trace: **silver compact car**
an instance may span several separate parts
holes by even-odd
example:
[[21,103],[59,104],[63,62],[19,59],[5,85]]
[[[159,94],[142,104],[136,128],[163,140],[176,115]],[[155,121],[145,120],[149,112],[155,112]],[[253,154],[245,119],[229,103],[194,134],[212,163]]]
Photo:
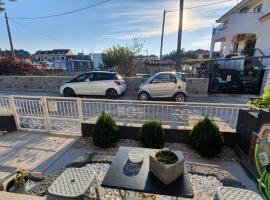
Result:
[[160,72],[146,80],[146,81],[139,86],[138,99],[144,101],[150,100],[152,98],[172,98],[174,101],[179,102],[185,102],[187,97],[186,86],[185,78],[183,73],[173,72]]

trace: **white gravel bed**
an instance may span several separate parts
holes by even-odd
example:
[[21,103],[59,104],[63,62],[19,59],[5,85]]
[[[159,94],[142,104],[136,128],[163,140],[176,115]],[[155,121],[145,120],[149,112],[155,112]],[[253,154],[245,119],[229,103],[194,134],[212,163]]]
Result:
[[[203,176],[190,174],[191,181],[193,190],[195,195],[193,199],[196,200],[212,200],[214,194],[217,187],[222,186],[222,184],[216,177],[208,176]],[[106,199],[110,200],[112,199],[117,200],[121,200],[119,193],[117,190],[109,189],[102,188],[100,185],[106,173],[110,166],[109,164],[101,164],[98,163],[94,164],[88,164],[84,167],[81,168],[94,170],[97,173],[96,178],[96,184],[98,185],[99,191],[100,196],[101,194],[101,199]],[[143,199],[152,199],[155,197],[154,199],[159,200],[168,200],[172,198],[167,196],[153,195],[141,194],[137,195],[133,192],[128,192],[127,195],[128,195],[128,199],[132,200]]]
[[[202,158],[199,154],[187,145],[182,143],[165,143],[164,148],[168,148],[172,150],[178,150],[183,152],[186,161],[193,160],[201,160],[207,162],[213,163],[217,161],[230,161],[234,162],[238,160],[235,154],[232,149],[226,146],[223,147],[222,151],[217,157],[209,159]],[[124,140],[119,140],[116,146],[112,148],[106,149],[104,149],[94,146],[91,138],[85,137],[83,137],[79,139],[79,140],[74,146],[75,148],[79,148],[86,149],[92,152],[105,152],[116,153],[119,147],[121,146],[138,147],[142,147],[141,143],[139,141],[129,140],[128,139]]]

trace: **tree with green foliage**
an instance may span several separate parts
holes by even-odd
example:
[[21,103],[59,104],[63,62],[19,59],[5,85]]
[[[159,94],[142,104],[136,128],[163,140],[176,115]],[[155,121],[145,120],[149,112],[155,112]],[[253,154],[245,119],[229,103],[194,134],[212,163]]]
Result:
[[[4,12],[6,9],[4,8],[5,2],[2,0],[0,0],[0,13]],[[12,2],[18,1],[16,0],[8,0]]]
[[104,64],[107,69],[111,69],[115,68],[121,75],[127,76],[135,69],[136,65],[136,57],[141,51],[143,47],[143,44],[136,39],[134,39],[132,46],[124,45],[126,46],[117,45],[104,51],[102,55],[102,59]]
[[257,99],[251,100],[247,103],[250,105],[252,105],[258,108],[270,108],[270,86],[266,86],[264,89],[264,94],[261,96],[262,97]]
[[[186,51],[182,50],[181,55],[184,59],[183,61],[187,59],[194,59],[199,57],[192,51]],[[176,62],[177,58],[177,53],[174,49],[173,51],[168,54],[167,54],[163,56],[163,60],[168,60]]]
[[5,8],[3,6],[6,4],[1,0],[0,1],[0,13],[4,12],[5,10]]

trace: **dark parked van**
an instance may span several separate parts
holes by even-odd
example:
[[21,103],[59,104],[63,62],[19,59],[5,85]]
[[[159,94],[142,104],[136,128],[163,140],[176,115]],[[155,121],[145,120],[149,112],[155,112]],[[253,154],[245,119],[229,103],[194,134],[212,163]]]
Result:
[[260,90],[264,73],[264,67],[261,63],[258,58],[246,58],[242,56],[239,56],[226,59],[219,59],[208,61],[205,65],[209,74],[209,92],[225,92],[246,93],[251,93],[258,94]]

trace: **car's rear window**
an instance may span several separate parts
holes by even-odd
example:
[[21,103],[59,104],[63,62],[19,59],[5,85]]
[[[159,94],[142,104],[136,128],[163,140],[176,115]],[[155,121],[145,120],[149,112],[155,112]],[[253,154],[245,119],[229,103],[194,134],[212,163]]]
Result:
[[97,79],[102,80],[116,80],[117,78],[115,75],[117,74],[109,73],[99,73],[99,78]]

